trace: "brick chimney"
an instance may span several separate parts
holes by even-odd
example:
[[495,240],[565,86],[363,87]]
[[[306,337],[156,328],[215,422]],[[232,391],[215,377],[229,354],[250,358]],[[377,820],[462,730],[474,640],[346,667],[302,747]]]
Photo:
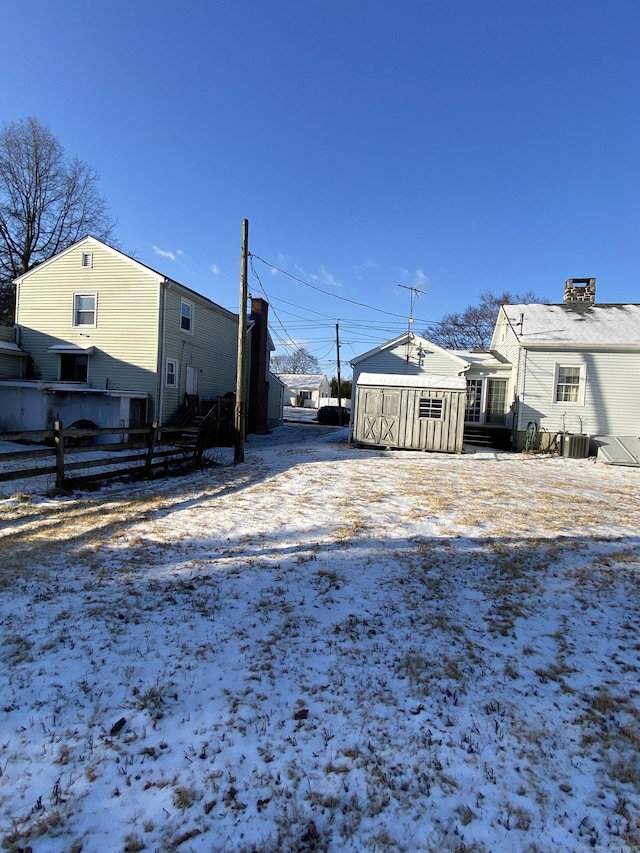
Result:
[[564,288],[564,303],[595,303],[596,285],[596,278],[573,278],[566,280]]
[[268,418],[269,384],[267,379],[268,353],[268,303],[260,297],[252,297],[250,318],[254,323],[251,338],[251,356],[249,380],[248,411],[248,433],[263,434],[268,431]]

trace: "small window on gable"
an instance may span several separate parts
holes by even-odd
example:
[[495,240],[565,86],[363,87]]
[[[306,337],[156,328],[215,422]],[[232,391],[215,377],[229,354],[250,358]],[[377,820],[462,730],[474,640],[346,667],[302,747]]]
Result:
[[185,300],[181,300],[181,313],[180,328],[184,331],[191,333],[193,333],[193,304]]
[[82,253],[81,264],[82,268],[92,268],[93,264],[93,253],[88,252],[86,253]]
[[96,326],[97,294],[74,294],[73,317],[73,326]]
[[168,358],[166,362],[166,368],[165,383],[167,387],[177,387],[178,383],[178,362],[174,359]]
[[419,418],[438,419],[442,419],[443,407],[443,399],[439,398],[421,398],[419,401]]

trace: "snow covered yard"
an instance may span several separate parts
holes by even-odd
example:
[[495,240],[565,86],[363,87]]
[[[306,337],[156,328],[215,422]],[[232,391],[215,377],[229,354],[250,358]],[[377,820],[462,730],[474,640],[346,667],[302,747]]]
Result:
[[360,450],[343,443],[343,430],[290,425],[249,442],[244,466],[218,465],[179,479],[116,486],[64,500],[25,495],[0,502],[0,617],[2,672],[0,687],[0,834],[4,850],[52,853],[313,851],[495,851],[628,851],[640,849],[640,471],[579,460],[485,453],[456,456]]

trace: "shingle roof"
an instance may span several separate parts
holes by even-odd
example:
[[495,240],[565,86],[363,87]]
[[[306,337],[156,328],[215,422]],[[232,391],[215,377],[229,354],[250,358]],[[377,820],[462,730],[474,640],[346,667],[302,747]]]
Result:
[[319,389],[322,385],[328,381],[324,374],[277,374],[278,378],[289,388],[293,390],[308,390]]
[[523,345],[531,345],[549,343],[585,345],[604,345],[608,344],[640,346],[640,304],[616,304],[565,303],[552,305],[544,304],[523,304],[505,305],[503,309]]

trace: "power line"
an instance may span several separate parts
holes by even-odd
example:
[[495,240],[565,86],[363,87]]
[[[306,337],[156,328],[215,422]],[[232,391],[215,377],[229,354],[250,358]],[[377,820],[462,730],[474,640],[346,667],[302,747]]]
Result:
[[[251,257],[261,262],[267,266],[287,276],[301,284],[333,298],[376,312],[406,320],[406,316],[375,307],[367,304],[346,298],[322,289],[299,278],[256,255],[252,253]],[[419,320],[419,322],[430,322],[425,320]]]

